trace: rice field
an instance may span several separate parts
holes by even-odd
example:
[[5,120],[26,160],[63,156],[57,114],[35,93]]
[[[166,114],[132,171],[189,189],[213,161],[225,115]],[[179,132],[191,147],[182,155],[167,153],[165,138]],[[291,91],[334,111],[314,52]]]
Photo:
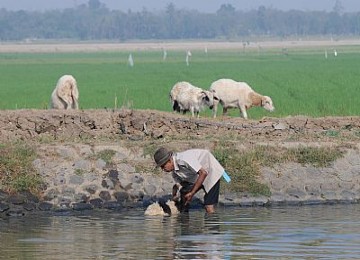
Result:
[[[185,65],[185,51],[168,51],[166,60],[163,60],[163,53],[159,51],[135,51],[131,53],[135,64],[132,68],[128,63],[129,52],[115,52],[39,53],[0,53],[0,109],[47,109],[51,93],[59,77],[65,74],[71,74],[77,79],[80,96],[79,102],[82,109],[119,108],[123,106],[136,109],[152,109],[166,111],[171,111],[168,95],[171,88],[177,81],[188,81],[197,86],[207,89],[214,80],[221,78],[230,78],[249,83],[256,92],[272,97],[276,110],[272,114],[260,108],[252,108],[248,113],[250,118],[256,119],[265,116],[280,117],[302,115],[315,117],[360,115],[360,101],[359,97],[360,79],[360,46],[345,46],[337,48],[337,56],[335,56],[332,49],[328,49],[326,59],[323,47],[285,50],[280,49],[254,50],[210,50],[206,53],[202,50],[192,51],[189,66]],[[238,116],[240,112],[233,110],[230,115]],[[203,111],[202,116],[210,116],[210,111]]]

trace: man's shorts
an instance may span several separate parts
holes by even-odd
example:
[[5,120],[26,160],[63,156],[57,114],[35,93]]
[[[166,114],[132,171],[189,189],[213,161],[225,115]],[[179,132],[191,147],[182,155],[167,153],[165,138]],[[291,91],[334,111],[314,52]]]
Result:
[[220,184],[220,178],[217,183],[210,189],[208,193],[205,193],[204,198],[204,204],[207,205],[212,205],[217,204],[219,200]]

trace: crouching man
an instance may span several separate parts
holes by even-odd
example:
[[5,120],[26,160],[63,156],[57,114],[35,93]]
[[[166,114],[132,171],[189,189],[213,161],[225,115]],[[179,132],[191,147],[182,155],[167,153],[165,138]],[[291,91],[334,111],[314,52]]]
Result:
[[[172,176],[177,184],[178,182],[181,186],[188,187],[190,184],[190,188],[183,196],[186,205],[190,202],[195,194],[201,189],[205,190],[204,201],[205,209],[207,213],[215,213],[215,206],[218,202],[219,198],[220,184],[220,178],[224,173],[224,169],[212,154],[208,150],[198,149],[191,149],[178,153],[174,153],[161,146],[154,154],[154,159],[157,166],[162,168],[163,171],[168,172],[172,172]],[[173,196],[175,196],[177,191],[175,187],[173,190]]]

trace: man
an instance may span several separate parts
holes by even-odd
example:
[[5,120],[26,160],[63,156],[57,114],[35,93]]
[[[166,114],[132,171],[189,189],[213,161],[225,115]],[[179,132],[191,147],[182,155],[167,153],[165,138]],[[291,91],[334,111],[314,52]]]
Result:
[[[175,181],[184,187],[191,187],[184,195],[185,205],[189,203],[197,192],[201,189],[205,190],[204,201],[205,209],[207,213],[215,213],[215,206],[218,202],[220,187],[220,178],[224,173],[224,169],[212,154],[208,150],[200,149],[191,149],[178,153],[174,153],[162,147],[155,152],[154,157],[155,163],[166,172],[172,172],[172,175]],[[173,191],[173,196],[176,195],[177,190],[176,187]]]

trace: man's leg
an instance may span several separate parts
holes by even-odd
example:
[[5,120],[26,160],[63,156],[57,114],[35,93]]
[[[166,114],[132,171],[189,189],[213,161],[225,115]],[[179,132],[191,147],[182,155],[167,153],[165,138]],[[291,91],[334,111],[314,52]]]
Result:
[[206,214],[207,213],[209,213],[210,214],[215,212],[215,208],[214,205],[205,205]]
[[207,213],[214,213],[215,211],[215,206],[218,202],[219,197],[220,185],[220,179],[209,191],[209,192],[205,194],[204,199],[205,209]]

